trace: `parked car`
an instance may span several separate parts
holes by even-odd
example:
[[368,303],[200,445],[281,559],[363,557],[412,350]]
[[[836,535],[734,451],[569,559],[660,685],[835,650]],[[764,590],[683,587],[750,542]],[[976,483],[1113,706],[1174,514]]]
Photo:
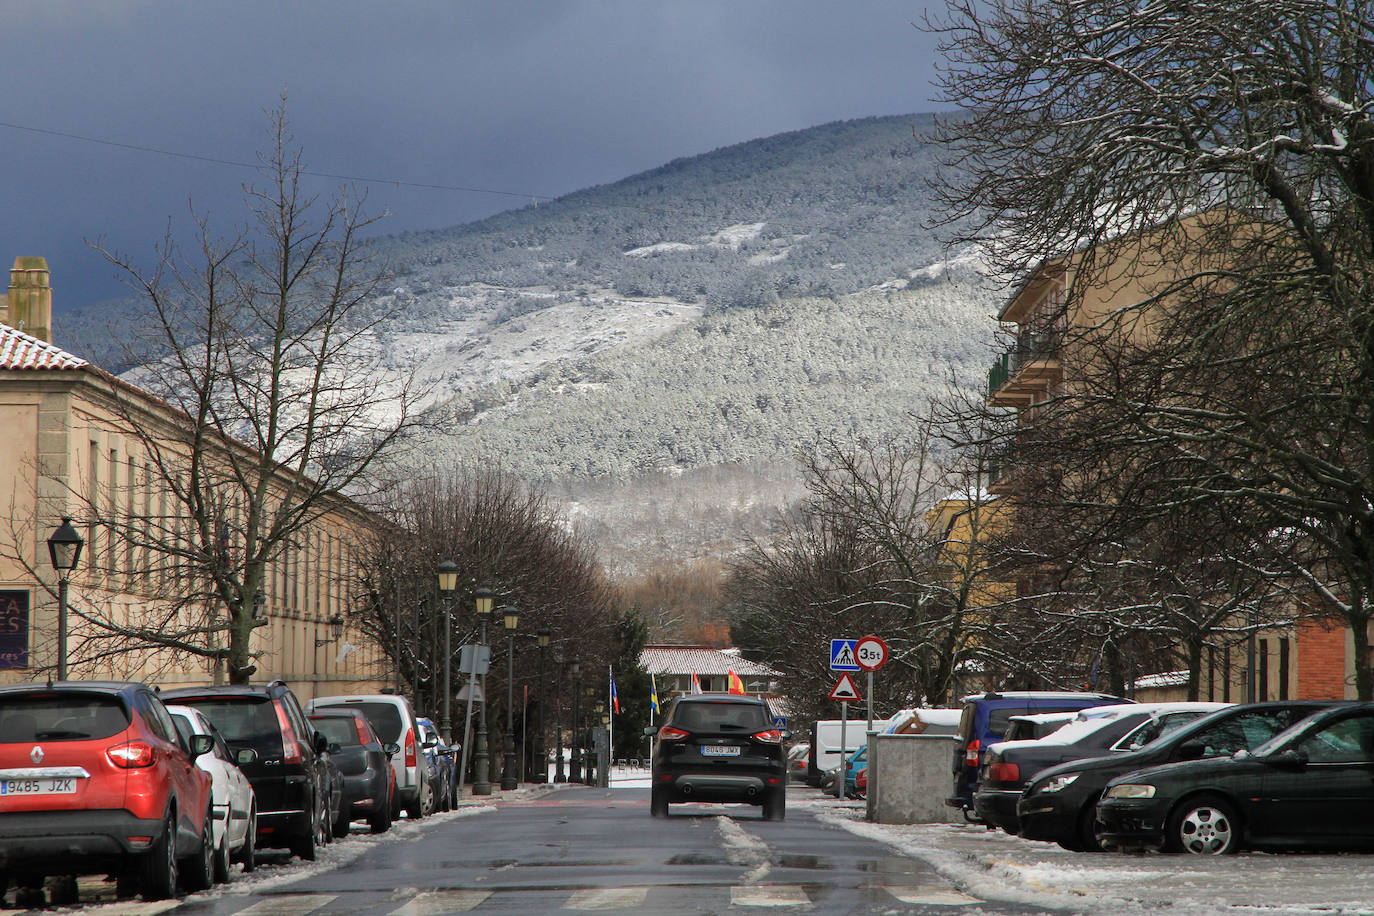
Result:
[[[816,720],[811,727],[810,741],[811,749],[806,780],[809,785],[820,786],[826,783],[829,771],[838,769],[846,757],[867,742],[864,720],[854,719],[844,722],[836,720]],[[842,732],[844,747],[840,747]]]
[[404,810],[410,819],[420,819],[433,808],[427,762],[420,750],[418,723],[408,700],[401,696],[392,694],[320,696],[309,702],[310,712],[319,712],[342,708],[357,708],[366,716],[376,735],[385,744],[396,743],[402,750],[391,758],[395,779],[397,797],[392,811]]
[[456,804],[456,771],[458,766],[453,748],[445,743],[438,728],[429,717],[418,717],[417,721],[422,733],[421,745],[427,759],[432,788],[433,810],[450,811]]
[[866,798],[867,782],[867,765],[857,771],[855,775],[855,796],[861,798]]
[[341,797],[340,812],[333,826],[335,837],[347,836],[352,820],[366,819],[373,834],[386,832],[392,823],[391,790],[394,780],[389,757],[400,749],[395,743],[383,746],[360,710],[340,709],[310,714],[311,725],[329,741],[328,751],[341,774]]
[[212,750],[213,742],[207,735],[182,739],[163,703],[151,688],[139,683],[66,681],[0,687],[0,845],[1,879],[19,884],[19,907],[43,906],[43,881],[50,876],[73,876],[53,905],[75,903],[76,875],[115,874],[128,889],[137,888],[148,901],[172,897],[180,886],[189,891],[207,889],[213,881],[214,829],[211,777],[193,761]]
[[705,693],[682,696],[673,701],[660,728],[647,727],[644,734],[655,736],[651,768],[651,814],[655,817],[667,816],[671,802],[744,802],[762,806],[764,819],[781,820],[785,815],[787,769],[782,743],[790,734],[774,726],[772,711],[763,699],[735,694]]
[[1094,851],[1102,848],[1096,822],[1097,803],[1108,782],[1123,774],[1169,762],[1233,754],[1237,750],[1255,748],[1304,717],[1332,705],[1332,701],[1277,701],[1228,707],[1168,731],[1169,724],[1161,720],[1150,728],[1159,733],[1141,732],[1132,739],[1142,746],[1133,751],[1069,762],[1042,770],[1030,781],[1018,803],[1018,834],[1027,839],[1055,842],[1068,849]]
[[848,798],[855,798],[859,796],[856,790],[856,777],[859,770],[867,768],[866,758],[867,752],[867,744],[849,757],[846,763],[844,795]]
[[1018,828],[1017,805],[1026,785],[1042,769],[1072,760],[1101,756],[1141,746],[1137,733],[1158,734],[1157,722],[1167,731],[1231,704],[1198,702],[1175,702],[1092,707],[1075,712],[1071,720],[1042,738],[1005,741],[992,744],[984,752],[974,795],[975,813],[985,823],[1015,834]]
[[[239,765],[234,753],[206,716],[194,707],[170,705],[167,710],[184,742],[189,746],[197,735],[209,736],[213,741],[213,748],[196,758],[196,765],[210,775],[214,818],[214,877],[217,882],[227,882],[230,877],[230,865],[233,860],[242,863],[245,874],[254,871],[256,863],[255,849],[257,830],[256,801],[251,784]],[[244,760],[251,760],[252,750],[243,750]]]
[[[316,734],[294,694],[282,680],[260,685],[194,687],[164,691],[161,695],[167,701],[196,708],[205,714],[228,743],[253,788],[258,806],[257,846],[287,849],[304,860],[315,860],[319,848],[329,842],[330,788],[325,738]],[[240,753],[250,749],[252,756]]]
[[1110,781],[1096,810],[1104,838],[1120,846],[1160,845],[1167,851],[1214,855],[1232,853],[1245,846],[1322,847],[1374,847],[1374,702],[1329,708],[1309,716],[1250,751],[1242,749],[1232,755],[1172,763],[1126,774]]
[[963,698],[958,733],[952,760],[953,792],[946,800],[946,805],[963,809],[966,819],[977,820],[973,810],[973,795],[983,750],[991,744],[1002,739],[1012,716],[1035,713],[1075,711],[1091,707],[1126,703],[1130,701],[1106,694],[1093,693],[1039,691],[1009,691],[970,695]]
[[805,780],[808,767],[810,745],[806,743],[801,743],[793,746],[788,753],[788,769],[789,781],[796,781],[800,782]]

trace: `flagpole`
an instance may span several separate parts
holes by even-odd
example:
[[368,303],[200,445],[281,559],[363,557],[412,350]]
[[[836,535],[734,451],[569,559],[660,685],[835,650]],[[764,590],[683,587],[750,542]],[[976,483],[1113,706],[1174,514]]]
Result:
[[611,713],[608,723],[607,746],[607,787],[610,783],[611,765],[614,759],[613,750],[613,736],[616,711],[613,667],[608,664],[608,688],[610,695],[610,702],[607,706]]

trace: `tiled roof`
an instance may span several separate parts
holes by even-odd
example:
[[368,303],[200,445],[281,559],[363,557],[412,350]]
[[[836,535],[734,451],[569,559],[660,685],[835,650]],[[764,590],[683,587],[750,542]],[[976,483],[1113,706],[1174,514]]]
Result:
[[0,324],[0,369],[25,370],[54,370],[82,368],[88,366],[88,362],[60,348],[24,333],[7,325]]
[[641,654],[641,664],[645,671],[653,675],[674,674],[727,675],[732,670],[741,677],[747,676],[777,678],[781,673],[766,665],[747,660],[735,653],[703,646],[646,645]]

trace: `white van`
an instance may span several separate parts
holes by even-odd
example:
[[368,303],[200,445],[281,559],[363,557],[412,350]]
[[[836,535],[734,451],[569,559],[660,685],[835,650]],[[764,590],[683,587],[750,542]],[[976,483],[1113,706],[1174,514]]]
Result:
[[409,818],[418,819],[432,812],[434,806],[425,759],[420,747],[421,738],[416,718],[408,701],[402,696],[392,694],[346,695],[318,697],[308,703],[309,712],[338,708],[357,709],[363,713],[383,744],[396,743],[401,750],[390,758],[396,781],[397,797],[393,812],[404,808]]
[[[840,766],[849,755],[867,745],[866,731],[867,719],[861,717],[848,720],[844,727],[845,733],[844,737],[845,749],[842,757],[840,745],[842,720],[816,720],[812,728],[811,745],[806,781],[808,785],[817,786],[821,785],[826,770]],[[875,729],[880,725],[875,719]]]

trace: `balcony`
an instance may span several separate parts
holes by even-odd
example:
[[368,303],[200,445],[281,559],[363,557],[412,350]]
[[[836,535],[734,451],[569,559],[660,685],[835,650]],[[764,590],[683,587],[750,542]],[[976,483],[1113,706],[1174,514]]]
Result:
[[1022,331],[1018,336],[1016,345],[999,357],[990,371],[988,402],[991,406],[1019,407],[1031,404],[1037,394],[1047,394],[1052,385],[1062,379],[1062,365],[1059,358],[1062,336],[1055,330]]

